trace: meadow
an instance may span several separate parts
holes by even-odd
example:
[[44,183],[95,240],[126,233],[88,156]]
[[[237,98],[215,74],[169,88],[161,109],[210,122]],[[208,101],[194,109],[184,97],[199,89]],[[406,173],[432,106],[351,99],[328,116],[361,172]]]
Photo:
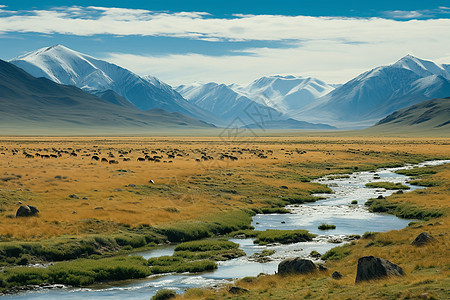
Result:
[[[288,238],[251,232],[251,216],[257,213],[285,212],[284,205],[316,201],[321,198],[311,194],[330,192],[330,188],[310,180],[329,174],[345,175],[357,171],[397,166],[434,159],[449,159],[450,141],[444,138],[298,137],[242,137],[238,138],[200,137],[1,137],[0,142],[0,250],[1,264],[10,270],[29,263],[73,260],[82,265],[84,259],[95,260],[102,266],[102,259],[118,259],[121,255],[167,243],[184,242],[246,232],[267,241]],[[414,193],[395,194],[390,202],[373,202],[369,209],[413,213],[425,209],[442,215],[426,215],[427,218],[446,218],[449,201],[448,188],[448,168],[443,167],[415,180],[434,189],[433,195]],[[33,205],[39,209],[39,216],[15,218],[16,211],[21,204]],[[140,262],[134,271],[124,272],[133,278],[150,274],[150,270],[143,271],[145,263]],[[284,280],[305,280],[300,277],[292,279],[267,279],[264,275],[261,279],[251,279],[250,285],[259,286],[255,282],[275,280],[277,285]],[[379,235],[405,242],[406,235],[396,232]],[[358,242],[347,259],[353,259],[366,248]],[[85,282],[113,279],[115,275],[103,278],[93,274]],[[214,268],[214,262],[202,262],[200,268]],[[411,237],[419,230],[408,228]],[[54,278],[52,274],[43,274],[42,278]],[[213,254],[220,258],[220,249]],[[67,265],[67,270],[79,266]],[[435,228],[448,228],[443,224]],[[209,291],[202,291],[207,298]],[[207,256],[197,255],[202,259]]]

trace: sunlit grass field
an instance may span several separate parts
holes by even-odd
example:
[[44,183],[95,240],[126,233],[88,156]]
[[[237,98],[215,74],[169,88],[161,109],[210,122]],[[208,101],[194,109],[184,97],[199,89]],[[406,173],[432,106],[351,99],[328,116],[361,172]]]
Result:
[[[318,200],[310,194],[330,192],[328,187],[310,181],[328,174],[344,174],[383,167],[391,167],[428,160],[450,158],[450,140],[445,138],[294,137],[250,137],[232,138],[210,137],[115,137],[73,137],[69,138],[21,137],[2,137],[0,141],[0,245],[15,245],[26,242],[37,243],[50,253],[47,257],[77,258],[76,253],[53,246],[82,239],[81,245],[93,253],[89,247],[102,247],[118,254],[133,248],[153,246],[166,239],[175,242],[192,240],[246,229],[249,225],[251,213],[282,211],[287,203],[300,203]],[[411,213],[429,209],[442,211],[442,217],[410,226],[403,230],[379,234],[357,242],[349,248],[348,255],[338,260],[326,262],[329,271],[310,276],[295,276],[289,277],[267,276],[243,279],[236,284],[251,290],[248,295],[232,296],[225,290],[189,290],[185,297],[189,299],[212,299],[244,297],[248,299],[357,298],[364,292],[369,293],[366,298],[405,298],[429,292],[428,296],[448,294],[449,272],[449,240],[450,170],[448,166],[442,166],[416,181],[430,187],[426,190],[393,195],[387,199]],[[357,259],[365,255],[373,255],[385,258],[402,266],[407,273],[407,277],[354,286]],[[423,230],[438,238],[439,243],[419,248],[411,247],[410,242]],[[14,213],[22,203],[36,206],[40,212],[38,217],[16,218]],[[345,275],[342,280],[336,281],[329,278],[334,269]],[[20,255],[7,263],[15,264],[21,259]],[[42,158],[43,154],[57,157]],[[91,159],[95,154],[100,160]],[[62,251],[55,254],[55,247]]]
[[[375,165],[395,165],[427,159],[444,157],[450,153],[449,140],[443,139],[318,138],[299,137],[295,138],[280,137],[242,138],[231,141],[220,138],[184,138],[180,137],[156,138],[23,138],[1,138],[0,143],[0,218],[0,236],[4,239],[36,239],[49,238],[67,234],[81,234],[109,232],[116,230],[119,223],[131,226],[146,224],[152,226],[193,219],[235,209],[264,206],[266,202],[280,195],[290,196],[314,189],[314,185],[308,182],[312,178],[326,174],[340,173],[371,168]],[[13,218],[20,203],[35,205],[41,211],[38,218]],[[26,158],[23,153],[47,155],[57,153],[51,149],[64,152],[58,158]],[[84,220],[94,218],[105,222],[95,228],[88,228]],[[159,162],[136,160],[145,157],[145,152],[150,156],[162,156]],[[118,161],[118,165],[92,160],[94,153],[100,158]],[[218,159],[225,153],[238,159]],[[174,153],[176,158],[168,158],[168,153]],[[119,152],[131,152],[120,157]],[[201,160],[202,156],[208,156],[210,160]],[[76,157],[69,154],[73,152],[77,153]],[[14,156],[11,150],[18,150]]]

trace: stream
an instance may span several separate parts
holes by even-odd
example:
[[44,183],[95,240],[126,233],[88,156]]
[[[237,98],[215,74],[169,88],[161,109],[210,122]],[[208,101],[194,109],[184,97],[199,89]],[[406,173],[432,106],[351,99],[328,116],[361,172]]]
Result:
[[[366,183],[380,181],[399,182],[410,187],[409,192],[423,187],[407,185],[409,177],[393,173],[397,170],[450,163],[450,160],[424,162],[416,165],[408,165],[403,167],[379,169],[375,172],[359,172],[351,174],[349,178],[334,179],[332,174],[314,181],[327,185],[333,190],[334,194],[322,194],[318,195],[327,199],[307,204],[286,206],[292,214],[278,214],[258,215],[254,216],[252,224],[256,230],[277,229],[305,229],[318,235],[313,241],[284,245],[269,245],[261,246],[253,244],[253,239],[240,239],[232,238],[228,240],[239,244],[241,249],[245,251],[246,256],[219,263],[218,270],[197,274],[179,274],[157,275],[151,276],[144,279],[105,283],[83,288],[71,288],[45,289],[3,296],[4,299],[87,299],[102,299],[106,300],[131,299],[150,299],[159,289],[168,288],[181,293],[189,288],[200,287],[214,287],[229,282],[234,279],[249,276],[256,276],[261,273],[274,274],[278,265],[283,259],[291,257],[307,257],[311,251],[315,250],[322,254],[346,241],[346,236],[354,234],[362,235],[365,231],[373,231],[382,232],[392,230],[398,230],[406,227],[411,220],[400,219],[392,215],[375,213],[371,213],[364,207],[364,203],[370,198],[390,195],[396,191],[364,187]],[[173,254],[175,246],[171,245],[144,252],[132,254],[142,256],[147,259],[151,257],[156,257]],[[258,263],[248,258],[252,255],[266,249],[275,250],[274,254],[269,257],[273,260],[266,263]],[[322,223],[335,224],[337,229],[324,231],[316,229]],[[359,202],[355,205],[349,204],[354,200]]]

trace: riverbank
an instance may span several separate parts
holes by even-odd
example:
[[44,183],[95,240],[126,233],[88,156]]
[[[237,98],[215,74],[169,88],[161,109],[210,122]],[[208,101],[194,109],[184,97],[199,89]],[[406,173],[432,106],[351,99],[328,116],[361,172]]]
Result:
[[[120,167],[93,162],[88,155],[85,159],[69,157],[49,162],[20,159],[14,154],[14,176],[6,175],[1,192],[3,199],[1,217],[1,246],[5,247],[3,262],[11,266],[38,262],[46,264],[59,260],[75,259],[73,263],[86,259],[97,263],[111,256],[122,255],[152,247],[162,243],[179,242],[223,235],[238,230],[249,228],[252,214],[262,212],[279,212],[286,204],[299,204],[320,199],[312,194],[331,191],[327,187],[310,181],[328,174],[346,174],[363,170],[374,170],[382,166],[397,166],[407,163],[415,163],[428,159],[445,158],[447,144],[441,140],[430,146],[422,141],[327,139],[283,140],[269,141],[261,139],[252,142],[251,147],[247,141],[232,144],[218,140],[208,142],[211,148],[208,153],[212,156],[228,152],[238,157],[238,162],[217,159],[198,162],[194,159],[206,142],[178,141],[176,147],[183,156],[179,162],[155,164],[147,162],[143,166],[134,161]],[[109,141],[101,146],[90,144],[66,145],[67,149],[80,147],[80,154],[97,146],[94,151],[127,152],[132,148],[134,153],[157,151],[164,153],[175,150],[174,141],[152,142],[147,145],[115,145]],[[40,216],[27,219],[11,218],[18,202],[25,199],[38,206],[41,212]],[[33,141],[28,141],[21,148],[30,150],[38,148]],[[114,276],[97,277],[93,274],[94,282],[114,279]],[[131,273],[130,279],[147,275],[143,272]],[[2,164],[2,169],[12,173],[9,167]],[[74,272],[71,268],[64,272],[68,276]],[[80,176],[79,168],[86,170],[84,176]],[[78,285],[92,283],[90,279]],[[149,178],[155,179],[156,183],[149,183]],[[62,234],[55,238],[47,235]],[[67,197],[75,192],[77,197]],[[178,175],[170,178],[170,172]],[[8,148],[20,146],[16,143]],[[32,277],[33,284],[39,282]]]
[[[189,299],[299,299],[303,298],[316,299],[327,297],[335,299],[361,298],[374,299],[445,299],[449,292],[448,287],[450,283],[449,253],[450,243],[450,164],[440,166],[428,167],[421,170],[434,170],[426,175],[417,173],[418,180],[437,181],[443,183],[439,185],[404,193],[396,193],[384,199],[387,203],[395,205],[401,203],[424,213],[416,215],[422,219],[401,230],[396,230],[383,233],[368,233],[359,240],[345,246],[336,248],[328,252],[335,254],[329,257],[325,265],[329,269],[312,275],[300,275],[284,277],[276,275],[264,275],[256,277],[244,278],[233,284],[248,290],[247,292],[237,295],[228,292],[228,286],[218,291],[199,289],[188,290],[184,296],[178,298]],[[373,281],[356,285],[355,281],[357,260],[361,257],[369,255],[384,258],[400,266],[405,270],[406,276]],[[432,235],[437,241],[421,247],[414,246],[410,243],[422,232],[426,232]],[[331,275],[334,271],[339,271],[344,277],[339,280],[332,279]],[[436,218],[425,213],[437,209],[443,214]],[[396,213],[394,209],[386,212]],[[417,171],[422,169],[412,169]]]

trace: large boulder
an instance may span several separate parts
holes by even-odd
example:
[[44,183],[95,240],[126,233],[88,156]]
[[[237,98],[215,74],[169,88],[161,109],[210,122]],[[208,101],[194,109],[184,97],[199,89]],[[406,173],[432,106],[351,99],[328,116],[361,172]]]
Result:
[[423,246],[429,243],[435,242],[437,241],[434,237],[429,234],[425,232],[423,232],[419,234],[411,244],[415,246]]
[[394,275],[395,276],[401,276],[405,275],[403,269],[387,260],[382,258],[377,258],[373,256],[366,256],[358,259],[357,273],[355,282],[367,281],[369,280],[378,279]]
[[291,258],[283,260],[278,266],[278,273],[281,274],[303,274],[310,273],[316,271],[317,267],[316,266],[311,260],[303,259],[299,257],[295,258]]
[[29,205],[24,205],[20,206],[16,213],[16,217],[28,217],[37,215],[39,212],[39,211],[36,207]]

